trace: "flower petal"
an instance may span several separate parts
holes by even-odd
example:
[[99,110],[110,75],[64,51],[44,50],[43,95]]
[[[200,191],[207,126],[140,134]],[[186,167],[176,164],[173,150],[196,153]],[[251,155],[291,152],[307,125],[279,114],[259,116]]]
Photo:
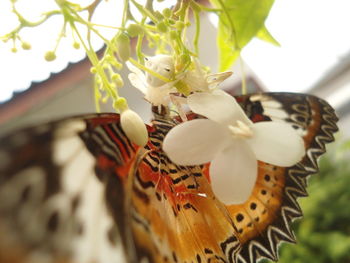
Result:
[[134,73],[130,73],[128,76],[129,79],[131,84],[140,91],[144,94],[146,94],[147,93],[147,89],[144,83],[141,78],[140,79],[138,75]]
[[128,77],[132,85],[138,89],[144,94],[146,94],[147,89],[146,86],[146,81],[144,73],[138,68],[128,61],[127,63],[126,61],[126,65],[128,68],[132,73],[129,74]]
[[209,120],[201,119],[185,122],[172,128],[166,136],[163,142],[163,150],[174,163],[181,165],[199,165],[211,161],[217,153],[220,150],[224,147],[225,143],[229,142],[230,136],[227,130],[222,128],[221,125]]
[[274,122],[261,122],[253,124],[253,137],[247,140],[258,160],[272,164],[284,167],[292,166],[301,160],[305,154],[304,141],[290,125],[284,123]]
[[240,204],[246,201],[250,196],[255,184],[257,176],[257,161],[255,155],[247,144],[242,139],[237,139],[228,147],[219,153],[211,163],[210,168],[210,176],[213,192],[219,200],[227,205],[234,204]]
[[224,125],[232,125],[236,124],[236,121],[239,120],[245,123],[250,126],[252,123],[247,117],[243,110],[232,96],[221,90],[216,90],[212,93],[195,93],[188,96],[188,104],[191,110],[196,113],[204,116],[212,120]]

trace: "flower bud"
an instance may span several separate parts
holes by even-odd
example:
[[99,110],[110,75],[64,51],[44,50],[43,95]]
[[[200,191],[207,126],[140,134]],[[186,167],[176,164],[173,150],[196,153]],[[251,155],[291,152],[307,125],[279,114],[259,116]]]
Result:
[[73,44],[73,46],[75,49],[79,49],[80,47],[80,43],[75,41]]
[[45,54],[45,60],[49,62],[54,60],[56,59],[56,55],[54,51],[47,51]]
[[169,8],[165,8],[162,12],[164,16],[168,18],[171,17],[172,13],[172,12]]
[[127,29],[128,34],[132,37],[135,37],[141,34],[142,32],[143,34],[143,29],[140,25],[136,24],[130,24]]
[[185,26],[185,23],[181,21],[178,21],[175,23],[175,27],[179,30],[183,30]]
[[131,51],[130,50],[130,40],[128,36],[124,33],[122,33],[117,36],[116,41],[118,57],[124,62],[128,60],[130,56]]
[[96,67],[91,67],[90,69],[90,73],[95,74],[97,73],[97,71]]
[[126,99],[122,97],[119,97],[118,99],[114,101],[113,105],[114,109],[116,109],[118,111],[123,111],[128,109],[128,107]]
[[31,47],[30,43],[26,42],[22,42],[22,45],[21,46],[23,50],[30,50],[31,48]]
[[132,142],[142,147],[143,147],[147,144],[148,140],[148,134],[147,129],[143,121],[137,113],[129,109],[127,109],[121,113],[121,120],[120,118],[122,128],[126,135],[130,140]]
[[166,33],[168,29],[165,23],[163,22],[159,22],[157,25],[157,29],[162,33]]
[[12,47],[11,50],[11,52],[16,53],[17,52],[17,48],[16,47]]

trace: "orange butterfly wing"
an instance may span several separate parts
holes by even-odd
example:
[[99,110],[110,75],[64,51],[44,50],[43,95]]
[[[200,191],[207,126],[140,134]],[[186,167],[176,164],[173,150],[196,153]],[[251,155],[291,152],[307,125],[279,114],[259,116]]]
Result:
[[[300,217],[302,213],[297,202],[298,197],[306,196],[306,178],[311,174],[317,172],[317,159],[325,150],[325,144],[334,140],[333,133],[337,130],[336,123],[337,119],[332,108],[324,101],[312,96],[283,93],[268,94],[241,96],[237,98],[244,110],[253,121],[281,121],[289,123],[303,136],[307,153],[303,160],[294,166],[285,168],[259,162],[258,178],[251,197],[244,204],[227,206],[218,201],[212,193],[209,182],[208,165],[198,167],[183,167],[174,165],[161,150],[161,143],[165,134],[174,124],[166,120],[155,120],[154,125],[154,137],[151,132],[150,152],[146,154],[138,170],[135,190],[134,203],[137,219],[133,224],[134,234],[141,251],[147,251],[140,259],[144,257],[153,262],[255,262],[262,257],[278,260],[277,247],[281,241],[296,242],[290,227],[292,219]],[[199,117],[191,114],[190,118]]]

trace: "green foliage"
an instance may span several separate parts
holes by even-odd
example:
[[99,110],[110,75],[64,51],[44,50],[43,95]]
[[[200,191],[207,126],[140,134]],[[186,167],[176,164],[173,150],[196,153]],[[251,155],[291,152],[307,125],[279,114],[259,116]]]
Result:
[[275,0],[211,0],[212,3],[223,10],[219,15],[218,42],[220,61],[220,70],[223,71],[229,69],[240,54],[241,50],[248,44],[251,39],[259,34],[260,38],[269,42],[277,43],[266,29],[264,23]]
[[272,44],[276,46],[280,46],[280,44],[271,34],[267,29],[266,26],[263,26],[258,32],[256,36],[258,38],[262,40]]
[[300,203],[305,217],[298,221],[294,224],[294,228],[297,239],[297,245],[284,244],[280,251],[280,258],[279,263],[341,263],[350,262],[350,164],[348,161],[350,153],[348,146],[350,141],[349,141],[332,150],[320,160],[320,174],[310,177],[310,186],[308,187],[309,197],[300,199]]

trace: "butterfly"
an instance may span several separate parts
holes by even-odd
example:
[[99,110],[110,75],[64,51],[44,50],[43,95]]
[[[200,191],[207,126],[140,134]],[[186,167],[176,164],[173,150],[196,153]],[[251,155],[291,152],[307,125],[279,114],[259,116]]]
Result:
[[[287,93],[262,93],[234,97],[253,122],[272,121],[288,123],[303,137],[307,155],[293,167],[280,167],[258,162],[258,178],[252,193],[245,203],[238,205],[226,205],[220,202],[212,192],[210,183],[209,164],[194,166],[180,166],[173,163],[162,150],[162,141],[169,130],[182,121],[177,117],[170,117],[168,109],[153,106],[154,119],[148,127],[149,140],[144,149],[130,142],[121,128],[119,115],[111,113],[93,114],[67,118],[17,131],[1,139],[0,146],[0,262],[55,262],[90,263],[133,262],[149,263],[169,262],[176,263],[194,262],[253,263],[262,258],[278,261],[278,245],[283,242],[295,243],[295,238],[291,229],[291,222],[303,215],[296,198],[307,196],[307,178],[318,171],[317,159],[325,150],[325,144],[334,141],[333,135],[337,130],[335,112],[325,101],[310,95]],[[204,118],[193,113],[187,113],[187,119]]]

